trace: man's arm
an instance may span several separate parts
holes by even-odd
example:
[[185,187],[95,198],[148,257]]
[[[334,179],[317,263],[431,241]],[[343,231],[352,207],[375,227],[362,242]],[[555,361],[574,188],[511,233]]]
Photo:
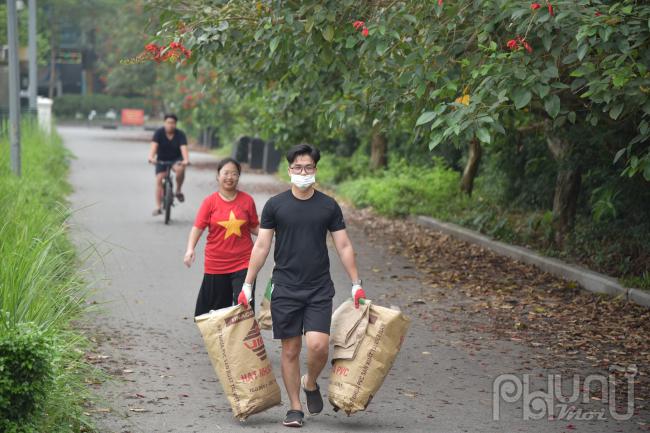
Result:
[[342,229],[343,230],[338,230],[331,233],[332,238],[337,251],[343,265],[352,281],[358,281],[358,272],[353,248],[346,230]]
[[353,248],[346,230],[344,229],[331,232],[332,238],[342,263],[346,270],[352,282],[351,295],[354,301],[355,307],[359,309],[359,303],[360,299],[365,299],[366,295],[358,276],[358,272]]
[[180,150],[183,158],[182,163],[184,165],[188,165],[189,163],[189,155],[188,148],[187,144],[184,144],[180,146]]
[[151,142],[150,150],[148,158],[148,162],[150,163],[154,163],[156,161],[156,157],[158,148],[158,144],[155,140]]
[[259,271],[264,264],[270,251],[271,246],[274,234],[274,229],[266,229],[260,228],[257,237],[256,241],[253,247],[247,273],[245,280],[245,283],[252,284],[256,278]]

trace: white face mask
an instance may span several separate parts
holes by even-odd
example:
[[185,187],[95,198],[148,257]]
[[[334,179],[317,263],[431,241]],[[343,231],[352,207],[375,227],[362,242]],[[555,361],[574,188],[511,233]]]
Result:
[[307,175],[291,174],[291,182],[297,187],[301,189],[306,189],[310,186],[315,183],[315,174]]

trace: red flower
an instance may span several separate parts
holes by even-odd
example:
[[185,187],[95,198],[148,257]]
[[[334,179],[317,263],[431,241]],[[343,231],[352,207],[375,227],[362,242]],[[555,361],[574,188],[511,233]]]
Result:
[[190,58],[191,54],[190,50],[184,47],[182,43],[178,41],[171,41],[168,46],[159,46],[153,43],[147,44],[144,49],[152,56],[148,57],[158,63],[170,60],[174,62],[178,61],[182,62],[181,56],[185,56],[185,58]]
[[369,31],[367,27],[364,26],[361,33],[362,33],[363,36],[366,37],[369,35]]
[[603,14],[599,11],[596,11],[595,14],[596,17],[598,17],[602,15]]
[[552,16],[554,16],[554,12],[552,4],[547,0],[546,2],[548,7],[549,14]]
[[358,20],[353,23],[353,27],[357,30],[358,30],[365,26],[365,22],[363,21]]
[[443,5],[443,0],[438,0],[438,6],[442,7]]
[[533,50],[532,47],[525,39],[518,35],[516,39],[512,39],[507,42],[507,47],[514,51],[515,50],[523,47],[524,48],[531,54]]
[[530,7],[531,7],[532,10],[535,10],[540,9],[541,5],[540,4],[535,2],[536,3],[532,3]]

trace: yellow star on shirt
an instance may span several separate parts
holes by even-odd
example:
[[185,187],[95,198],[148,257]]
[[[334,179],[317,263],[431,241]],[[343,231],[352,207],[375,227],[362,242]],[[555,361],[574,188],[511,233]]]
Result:
[[226,232],[224,238],[225,239],[232,235],[236,235],[241,238],[241,232],[240,227],[247,222],[244,220],[236,219],[234,212],[231,209],[229,217],[229,220],[223,221],[219,221],[216,223],[226,228]]

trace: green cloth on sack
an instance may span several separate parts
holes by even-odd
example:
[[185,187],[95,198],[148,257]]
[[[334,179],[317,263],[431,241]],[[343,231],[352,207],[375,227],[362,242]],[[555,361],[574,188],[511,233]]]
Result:
[[273,283],[271,277],[268,281],[265,291],[264,297],[270,301],[273,289]]

